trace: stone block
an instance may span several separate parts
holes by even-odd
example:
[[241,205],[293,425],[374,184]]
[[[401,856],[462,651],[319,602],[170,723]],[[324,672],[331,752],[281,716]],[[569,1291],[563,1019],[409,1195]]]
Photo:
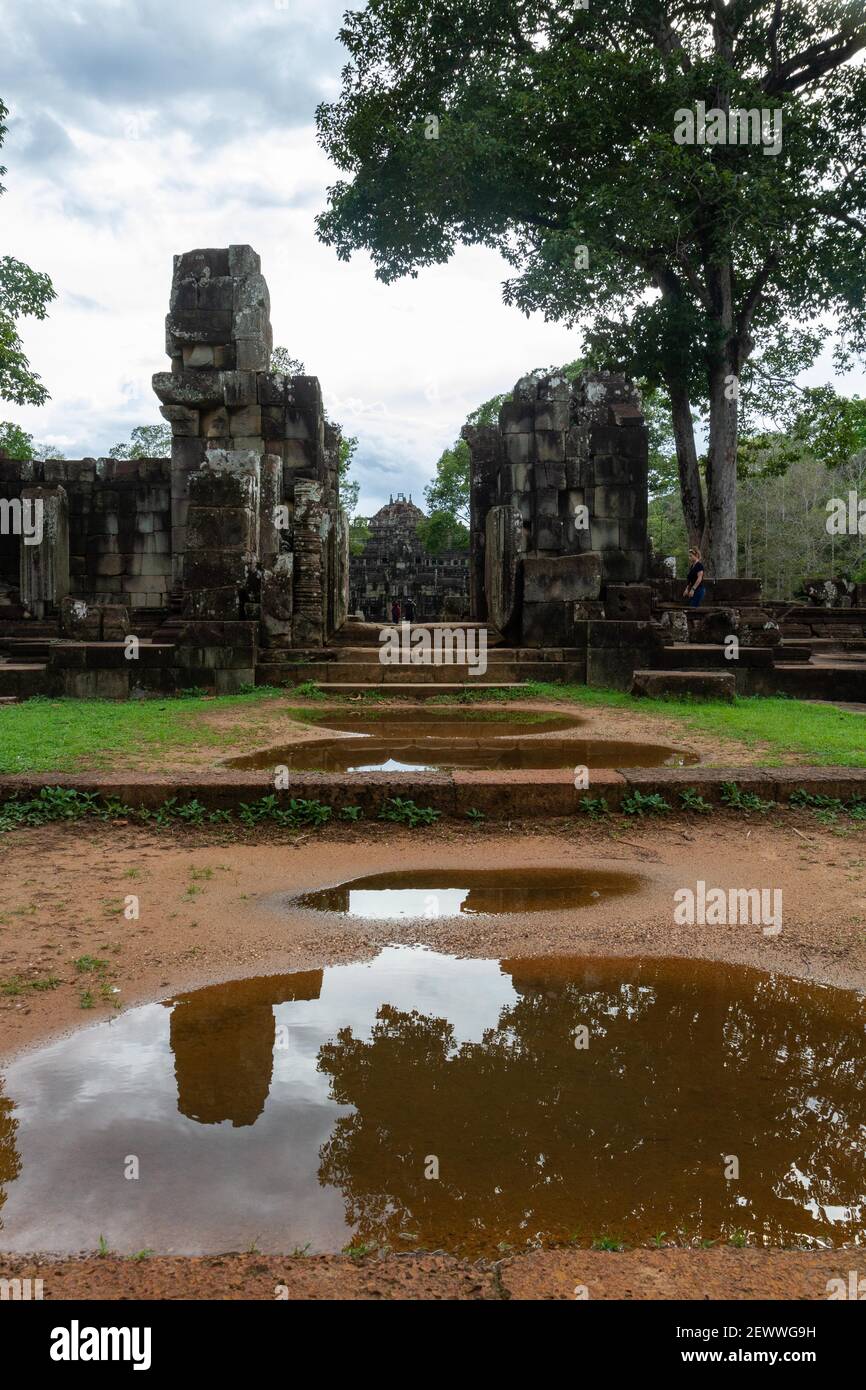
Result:
[[525,602],[572,602],[600,597],[602,570],[601,556],[596,552],[587,552],[582,554],[551,556],[525,556],[523,563]]
[[197,436],[199,432],[200,411],[179,404],[162,405],[159,412],[171,425],[173,435],[188,436]]
[[504,456],[507,463],[528,465],[533,457],[534,434],[511,433],[504,436],[503,441]]
[[616,620],[650,620],[652,603],[652,591],[649,585],[634,584],[630,585],[608,584],[605,596],[605,611],[607,619]]
[[535,412],[534,403],[526,399],[516,399],[503,403],[499,415],[499,425],[504,436],[514,433],[523,434],[531,434],[535,427]]

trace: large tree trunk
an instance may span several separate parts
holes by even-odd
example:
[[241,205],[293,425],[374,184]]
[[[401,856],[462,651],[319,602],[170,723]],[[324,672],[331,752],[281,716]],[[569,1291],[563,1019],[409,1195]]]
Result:
[[736,472],[739,412],[736,363],[722,362],[712,371],[710,379],[710,424],[706,475],[707,493],[705,559],[708,576],[716,578],[737,577],[737,525],[736,502],[737,478]]
[[701,547],[706,524],[704,502],[695,441],[694,428],[688,392],[681,384],[667,382],[672,411],[672,419],[678,466],[682,509],[690,547]]

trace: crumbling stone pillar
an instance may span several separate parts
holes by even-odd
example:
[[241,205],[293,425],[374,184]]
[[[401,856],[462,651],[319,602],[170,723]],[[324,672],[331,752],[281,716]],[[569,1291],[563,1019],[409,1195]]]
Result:
[[37,543],[29,544],[27,535],[22,531],[19,550],[21,602],[37,619],[60,607],[70,590],[69,538],[69,515],[67,494],[62,486],[52,487],[26,487],[21,490],[22,512],[36,520],[41,515],[41,534]]
[[[257,254],[247,245],[193,251],[176,256],[165,339],[173,370],[154,375],[153,386],[172,429],[172,522],[175,584],[183,588],[185,613],[193,618],[214,607],[260,618],[263,603],[269,615],[261,630],[264,641],[287,646],[301,635],[307,645],[321,645],[344,618],[348,604],[348,567],[340,563],[339,432],[325,421],[318,378],[270,371],[272,347],[269,295]],[[257,517],[254,528],[248,516],[243,565],[235,548],[228,548],[226,565],[217,565],[214,545],[204,543],[211,520],[197,513],[208,505],[193,499],[192,481],[212,457],[228,458],[254,454],[259,460]],[[292,605],[291,635],[285,628],[286,604]],[[310,521],[310,506],[318,509],[314,523]],[[227,592],[235,584],[236,602]]]
[[[602,601],[609,585],[638,584],[647,573],[647,437],[637,392],[623,376],[586,372],[572,384],[562,374],[522,378],[500,410],[498,427],[464,429],[471,456],[473,614],[486,614],[510,639],[532,645],[572,646],[583,636],[574,625],[602,616]],[[630,604],[620,593],[616,601],[619,612]],[[485,597],[478,591],[483,572]],[[516,544],[517,527],[522,533],[521,544]]]

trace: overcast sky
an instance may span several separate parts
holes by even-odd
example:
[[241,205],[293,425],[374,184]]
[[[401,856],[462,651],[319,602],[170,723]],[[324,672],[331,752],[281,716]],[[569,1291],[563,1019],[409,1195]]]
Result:
[[441,449],[455,438],[467,412],[534,366],[563,362],[578,354],[575,335],[502,306],[500,286],[508,271],[498,256],[482,250],[462,250],[450,264],[388,287],[377,283],[366,255],[343,264],[315,238],[314,218],[336,173],[315,142],[314,111],[319,100],[336,95],[345,52],[335,39],[347,0],[342,0],[103,0],[0,0],[0,94],[10,109],[9,132],[2,154],[7,192],[0,203],[2,250],[49,274],[59,294],[45,323],[23,323],[24,347],[51,392],[51,402],[39,409],[0,404],[1,413],[71,457],[104,454],[137,424],[160,422],[150,376],[168,367],[163,334],[174,253],[195,247],[249,243],[259,252],[271,292],[274,337],[321,379],[328,413],[360,440],[361,513],[372,511],[396,491],[412,492],[418,502]]
[[[0,160],[7,165],[0,249],[49,274],[59,294],[45,323],[22,325],[25,348],[52,395],[41,410],[0,403],[0,413],[71,457],[104,454],[137,424],[160,422],[150,376],[167,368],[163,332],[174,253],[195,247],[249,243],[260,253],[271,291],[274,338],[320,377],[329,414],[360,439],[361,513],[372,512],[395,491],[411,492],[418,502],[441,449],[456,437],[467,412],[535,366],[566,362],[580,353],[578,336],[501,305],[501,283],[509,271],[499,257],[481,249],[461,250],[449,264],[387,287],[378,283],[364,254],[344,265],[314,237],[314,219],[336,174],[314,139],[316,102],[336,95],[345,52],[335,39],[346,0],[0,0],[0,94],[10,108],[9,133]],[[826,364],[812,379],[829,379]]]

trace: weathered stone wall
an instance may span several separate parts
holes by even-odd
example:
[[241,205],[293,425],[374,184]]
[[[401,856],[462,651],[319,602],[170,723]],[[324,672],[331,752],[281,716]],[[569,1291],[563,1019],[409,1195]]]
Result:
[[[108,602],[134,608],[164,608],[171,584],[171,471],[167,459],[92,459],[21,462],[0,459],[0,497],[22,497],[28,488],[63,488],[68,510],[68,594],[88,602]],[[18,536],[0,536],[0,578],[10,589],[19,587],[20,560]]]
[[562,375],[523,378],[501,409],[498,426],[464,428],[471,455],[471,574],[472,617],[492,620],[510,639],[533,645],[572,645],[577,640],[575,625],[601,616],[601,601],[610,586],[639,584],[647,574],[647,436],[637,391],[623,377],[604,373],[585,373],[572,384]]

